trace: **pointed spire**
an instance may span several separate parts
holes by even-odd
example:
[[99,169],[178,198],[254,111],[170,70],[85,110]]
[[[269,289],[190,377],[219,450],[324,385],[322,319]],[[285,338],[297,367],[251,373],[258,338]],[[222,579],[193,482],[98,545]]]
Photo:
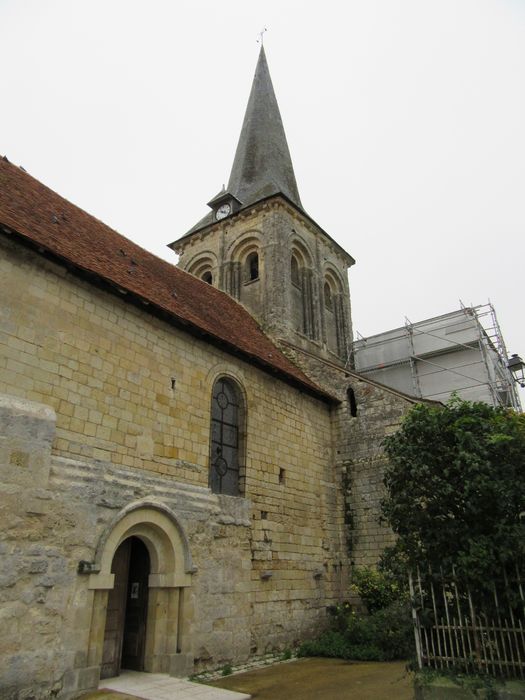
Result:
[[230,177],[227,190],[240,200],[244,206],[276,193],[282,193],[298,206],[302,208],[287,142],[265,55],[264,47],[261,46],[258,62]]

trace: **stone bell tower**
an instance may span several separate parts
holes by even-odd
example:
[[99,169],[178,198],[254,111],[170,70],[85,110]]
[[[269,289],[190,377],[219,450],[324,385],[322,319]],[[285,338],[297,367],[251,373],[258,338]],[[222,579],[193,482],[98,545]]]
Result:
[[187,233],[169,246],[180,255],[179,267],[226,292],[246,307],[258,320],[266,332],[275,339],[338,363],[347,363],[351,344],[351,317],[347,270],[355,262],[305,211],[300,199],[288,146],[264,51],[262,46],[228,185],[207,203],[211,211]]

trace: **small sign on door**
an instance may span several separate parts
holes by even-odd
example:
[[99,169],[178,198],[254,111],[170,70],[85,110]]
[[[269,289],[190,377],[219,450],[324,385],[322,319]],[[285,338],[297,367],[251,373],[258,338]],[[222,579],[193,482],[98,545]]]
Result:
[[131,589],[130,598],[133,599],[138,599],[139,597],[139,582],[132,582],[131,585]]

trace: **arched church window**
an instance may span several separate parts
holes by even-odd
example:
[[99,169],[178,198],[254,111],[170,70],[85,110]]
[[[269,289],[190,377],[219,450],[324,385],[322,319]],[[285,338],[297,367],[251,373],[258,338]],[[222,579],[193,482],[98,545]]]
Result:
[[215,275],[213,270],[217,269],[217,260],[210,254],[198,255],[185,269],[191,274],[203,281],[211,285],[213,285]]
[[357,404],[354,390],[349,386],[347,390],[348,405],[350,412],[351,417],[357,417]]
[[300,287],[300,278],[299,263],[295,255],[291,255],[291,281],[295,286]]
[[242,427],[244,420],[244,404],[241,391],[237,384],[229,378],[221,377],[215,381],[212,395],[211,426],[210,465],[209,484],[212,492],[235,496],[241,495],[241,463],[242,441]]
[[325,306],[329,311],[333,311],[333,303],[332,292],[330,286],[328,282],[325,282],[324,287],[324,300]]
[[249,254],[246,259],[245,268],[245,280],[246,282],[257,280],[259,277],[259,258],[258,253],[254,251]]

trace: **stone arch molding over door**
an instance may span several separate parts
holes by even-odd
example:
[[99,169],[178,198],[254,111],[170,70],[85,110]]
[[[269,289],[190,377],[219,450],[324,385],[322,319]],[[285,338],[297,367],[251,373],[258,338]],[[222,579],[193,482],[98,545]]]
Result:
[[193,669],[192,639],[193,599],[191,592],[192,575],[196,570],[192,563],[188,539],[178,518],[167,505],[152,499],[146,499],[131,504],[122,510],[107,527],[98,544],[93,568],[98,571],[89,575],[88,588],[93,591],[93,610],[89,642],[89,660],[92,665],[100,666],[102,662],[108,593],[113,589],[115,577],[111,570],[114,555],[121,543],[131,537],[139,538],[147,548],[150,559],[149,590],[144,667],[147,672],[162,672],[180,676],[188,675]]

